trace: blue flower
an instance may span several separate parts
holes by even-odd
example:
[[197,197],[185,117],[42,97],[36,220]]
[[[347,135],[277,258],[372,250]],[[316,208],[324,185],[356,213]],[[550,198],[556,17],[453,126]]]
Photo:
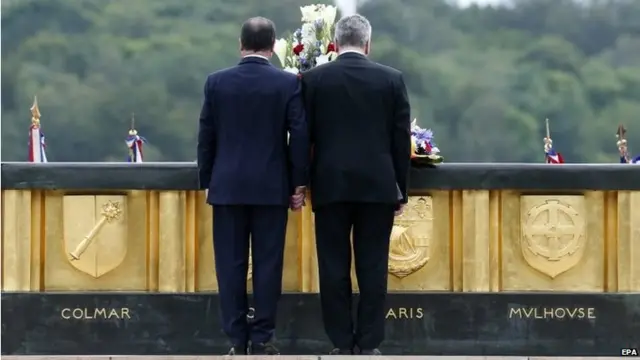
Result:
[[433,133],[431,129],[424,129],[417,127],[415,127],[412,131],[412,136],[413,136],[417,139],[419,139],[425,141],[431,141],[433,138]]
[[411,135],[416,147],[420,153],[430,154],[432,151],[437,153],[439,151],[433,141],[434,135],[432,129],[423,129],[417,126],[413,126],[411,130]]
[[426,129],[424,132],[424,134],[425,138],[429,140],[433,139],[433,131],[430,129]]

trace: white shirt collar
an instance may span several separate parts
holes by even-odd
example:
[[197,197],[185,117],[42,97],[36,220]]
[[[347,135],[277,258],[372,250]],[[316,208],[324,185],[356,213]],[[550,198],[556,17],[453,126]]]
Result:
[[254,54],[250,54],[243,57],[244,58],[254,57],[263,59],[268,61],[270,60],[266,57],[261,55]]

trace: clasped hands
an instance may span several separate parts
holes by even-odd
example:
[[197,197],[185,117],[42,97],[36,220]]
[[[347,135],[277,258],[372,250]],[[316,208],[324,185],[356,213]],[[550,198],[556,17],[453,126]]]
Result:
[[[295,188],[294,194],[290,198],[290,209],[294,211],[300,210],[306,203],[306,187],[302,186]],[[396,216],[402,215],[405,205],[406,204],[400,204],[393,214]]]
[[306,200],[306,187],[304,186],[299,186],[295,188],[294,193],[290,198],[290,209],[294,211],[297,211],[301,209],[306,203],[305,198]]
[[[304,186],[300,186],[295,188],[294,194],[290,197],[290,206],[291,210],[296,211],[300,210],[306,203],[305,199],[306,197],[306,187]],[[205,188],[205,199],[206,197],[207,199],[209,190]]]
[[[295,188],[294,194],[290,198],[290,209],[294,211],[300,210],[306,203],[306,186],[300,186]],[[400,216],[403,212],[405,204],[400,204],[396,210],[394,216]],[[208,189],[205,190],[205,197],[209,196],[208,195]]]

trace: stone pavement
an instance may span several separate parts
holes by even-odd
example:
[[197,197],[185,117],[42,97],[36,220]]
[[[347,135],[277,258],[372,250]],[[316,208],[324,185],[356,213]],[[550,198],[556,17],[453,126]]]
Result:
[[[344,360],[353,359],[354,356],[232,356],[163,356],[159,355],[157,356],[2,356],[2,360],[105,360],[231,360],[295,360]],[[615,359],[618,357],[513,357],[491,356],[487,357],[481,356],[355,356],[358,360],[432,360],[606,360]]]

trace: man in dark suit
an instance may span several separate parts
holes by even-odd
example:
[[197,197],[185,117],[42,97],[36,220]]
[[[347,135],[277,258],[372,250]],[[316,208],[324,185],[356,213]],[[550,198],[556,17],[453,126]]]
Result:
[[[344,17],[336,24],[335,41],[339,55],[335,61],[317,67],[303,74],[303,94],[310,128],[313,158],[311,168],[311,197],[314,210],[322,311],[325,329],[335,348],[330,354],[352,354],[356,348],[363,355],[380,355],[378,348],[384,337],[385,305],[390,234],[394,220],[394,213],[399,214],[407,200],[408,177],[410,165],[410,107],[406,89],[401,72],[371,61],[366,57],[370,49],[371,27],[367,19],[359,15]],[[360,292],[360,298],[354,327],[351,310],[352,298],[350,274],[351,256],[351,244],[350,235],[352,231],[356,274]]]
[[[302,205],[304,187],[307,183],[309,136],[301,96],[300,82],[296,76],[273,67],[269,62],[275,40],[275,26],[270,20],[263,18],[251,18],[242,25],[240,41],[242,59],[237,66],[218,71],[208,76],[204,89],[204,101],[199,122],[198,147],[198,163],[200,187],[207,190],[207,202],[213,206],[214,218],[213,224],[215,263],[220,297],[223,328],[233,344],[229,354],[259,354],[274,355],[279,353],[271,343],[274,331],[277,303],[281,293],[285,234],[289,205],[296,209]],[[253,293],[255,313],[251,324],[247,323],[248,304],[246,288],[250,242],[253,262]]]

